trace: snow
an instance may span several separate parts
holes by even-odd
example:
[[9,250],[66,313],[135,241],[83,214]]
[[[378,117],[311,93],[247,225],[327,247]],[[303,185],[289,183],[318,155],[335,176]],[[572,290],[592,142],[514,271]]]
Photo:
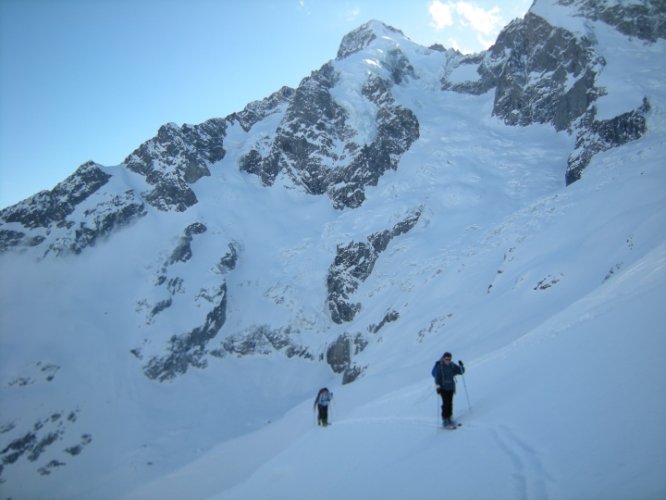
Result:
[[[666,417],[665,312],[666,268],[666,172],[663,167],[666,95],[656,75],[663,74],[663,43],[647,46],[617,35],[623,51],[609,50],[602,78],[610,91],[600,104],[601,117],[633,108],[647,94],[652,104],[645,137],[595,156],[581,180],[565,188],[564,169],[575,138],[546,126],[508,127],[491,115],[493,95],[467,96],[439,90],[445,54],[403,44],[419,76],[393,88],[397,102],[413,110],[421,124],[420,135],[395,170],[386,173],[358,210],[335,211],[327,198],[307,195],[282,181],[269,188],[236,168],[240,155],[279,124],[281,109],[247,134],[239,127],[229,128],[227,156],[193,186],[200,203],[183,213],[152,212],[102,243],[75,256],[35,260],[33,253],[0,255],[0,447],[6,447],[11,436],[59,431],[58,441],[33,463],[25,457],[4,466],[0,494],[11,498],[126,499],[352,499],[519,498],[652,499],[666,496]],[[146,359],[162,352],[170,336],[190,330],[211,306],[197,294],[221,283],[215,267],[231,241],[240,247],[237,269],[223,276],[228,288],[227,320],[220,336],[232,336],[260,324],[277,329],[293,325],[298,342],[319,354],[341,333],[363,333],[370,344],[353,361],[366,368],[359,380],[345,386],[320,359],[288,358],[281,352],[243,357],[206,357],[207,365],[164,383],[148,380],[141,369]],[[337,247],[391,227],[416,209],[423,213],[414,229],[392,241],[352,298],[364,305],[353,324],[333,325],[328,317],[324,284]],[[173,296],[173,314],[147,319],[142,299],[151,304],[165,297],[155,282],[186,226],[202,221],[208,231],[192,237],[192,259],[166,271],[183,279],[182,291]],[[429,370],[445,350],[464,361],[468,371],[459,379],[453,414],[464,426],[452,432],[439,428],[439,403]],[[334,392],[330,427],[317,427],[312,406],[317,390],[324,385]],[[88,435],[93,441],[46,476],[35,472]],[[361,105],[360,78],[333,89],[336,97]],[[109,191],[126,182],[141,186],[140,177],[112,167]],[[342,73],[369,56],[362,51],[334,64]],[[399,312],[399,319],[368,333],[389,311]],[[616,68],[635,60],[636,70],[626,75]],[[353,119],[361,125],[368,110],[360,106]],[[595,32],[606,41],[614,35],[601,27]],[[642,90],[627,101],[631,87]],[[139,348],[143,362],[129,352]]]
[[[662,80],[655,75],[666,74],[666,62],[662,56],[666,45],[666,41],[662,40],[652,44],[640,40],[626,37],[608,27],[601,26],[597,33],[602,55],[609,63],[600,71],[599,85],[606,89],[607,94],[599,99],[597,105],[598,112],[597,119],[604,120],[632,110],[641,106],[643,97],[647,97],[650,102],[661,102],[666,94],[666,86]],[[645,61],[646,65],[642,63],[637,64],[636,61]],[[629,72],[626,68],[633,68]]]
[[536,0],[530,8],[529,12],[544,19],[553,26],[559,27],[582,36],[589,33],[589,22],[586,18],[576,15],[572,15],[572,12],[576,13],[575,3],[573,7],[564,5],[557,0]]
[[[489,332],[496,333],[501,314],[491,305],[467,314],[478,316],[474,343],[466,345],[455,332],[439,331],[419,346],[409,324],[389,342],[388,335],[364,360],[373,362],[366,376],[349,386],[335,387],[331,427],[316,427],[309,397],[280,418],[257,431],[220,444],[194,462],[153,483],[143,485],[125,498],[216,498],[225,499],[350,498],[441,498],[443,487],[448,495],[464,498],[659,498],[666,490],[664,477],[666,401],[659,397],[666,379],[663,292],[666,281],[666,244],[664,240],[664,173],[656,161],[646,162],[640,172],[618,169],[610,157],[588,183],[587,177],[573,187],[564,212],[548,221],[548,211],[532,212],[545,225],[530,235],[531,247],[522,257],[532,259],[529,269],[542,269],[569,262],[568,277],[586,273],[586,268],[605,268],[594,263],[612,249],[636,257],[605,282],[601,275],[590,291],[574,299],[583,282],[563,293],[567,305],[530,323],[528,316],[538,294],[522,288],[523,304],[505,308],[504,314],[513,316],[514,327],[501,347],[496,348]],[[468,370],[455,398],[456,416],[464,425],[454,432],[438,429],[438,402],[429,373],[433,361],[450,346],[465,346],[454,349],[454,356],[466,358]],[[542,261],[538,251],[552,241],[558,248]],[[617,244],[619,235],[633,235],[632,249]],[[657,153],[658,148],[635,145],[636,151]],[[613,182],[600,189],[597,183],[617,175]],[[577,221],[584,225],[580,232],[569,230]],[[434,311],[424,307],[421,313],[430,318]],[[616,202],[612,210],[606,210],[609,198]],[[504,272],[515,277],[523,268]]]
[[447,74],[447,80],[453,84],[477,81],[480,77],[478,73],[478,69],[479,65],[477,62],[473,64],[460,64],[453,68],[449,74]]

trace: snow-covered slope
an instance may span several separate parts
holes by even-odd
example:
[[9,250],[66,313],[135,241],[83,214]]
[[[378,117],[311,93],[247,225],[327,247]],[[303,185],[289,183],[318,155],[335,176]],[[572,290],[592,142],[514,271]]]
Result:
[[[657,136],[649,137],[595,162],[584,179],[510,215],[486,234],[487,244],[462,256],[451,271],[441,273],[435,296],[397,330],[382,332],[361,357],[369,367],[364,377],[352,384],[333,388],[332,427],[316,427],[310,397],[261,430],[221,443],[202,456],[157,481],[140,486],[125,498],[214,498],[227,499],[350,498],[441,498],[443,493],[462,498],[660,498],[666,490],[663,470],[666,463],[663,392],[666,369],[662,359],[666,344],[663,334],[666,275],[666,246],[664,238],[666,180]],[[453,433],[439,428],[439,403],[428,371],[444,349],[454,349],[454,356],[464,358],[468,369],[455,400],[456,415],[464,425]],[[498,269],[491,290],[482,268],[494,265]],[[628,171],[625,163],[640,160],[640,167]],[[270,387],[279,392],[284,388],[278,382]]]
[[[655,2],[539,1],[523,20],[510,24],[487,53],[471,56],[417,46],[394,29],[373,21],[344,37],[336,58],[304,79],[296,90],[285,88],[231,116],[194,126],[168,124],[118,166],[84,165],[60,186],[0,212],[0,399],[0,493],[17,498],[439,498],[443,488],[464,498],[651,498],[665,495],[666,442],[663,363],[666,238],[666,181],[663,164],[666,115],[664,8]],[[456,397],[456,415],[465,425],[454,433],[438,430],[438,406],[429,371],[444,349],[465,360],[468,371]],[[325,384],[335,393],[331,428],[315,427],[311,405],[317,389]]]

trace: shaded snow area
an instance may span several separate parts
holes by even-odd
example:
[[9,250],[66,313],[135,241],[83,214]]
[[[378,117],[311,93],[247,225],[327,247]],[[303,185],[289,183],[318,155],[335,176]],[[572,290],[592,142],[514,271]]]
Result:
[[[152,188],[136,168],[100,167],[99,188],[69,215],[69,220],[125,202],[136,208],[132,220],[78,251],[47,252],[36,242],[0,254],[0,498],[24,499],[415,500],[444,499],[666,499],[666,168],[666,64],[664,39],[650,43],[615,32],[601,21],[569,19],[565,7],[542,0],[536,13],[576,32],[594,33],[605,62],[599,78],[608,91],[599,98],[599,116],[605,119],[634,110],[646,97],[646,133],[636,140],[595,150],[580,180],[565,187],[567,160],[576,146],[576,132],[542,124],[510,126],[493,114],[494,94],[441,90],[445,74],[456,84],[476,77],[477,63],[446,67],[459,54],[423,48],[387,29],[373,43],[331,62],[331,95],[347,120],[319,155],[328,170],[345,169],[345,159],[388,127],[374,118],[380,106],[411,124],[409,110],[418,121],[418,134],[396,165],[366,187],[359,207],[334,207],[328,195],[306,193],[291,164],[268,182],[238,167],[250,150],[269,157],[273,138],[288,112],[280,102],[264,114],[224,122],[224,150],[190,185],[197,202],[175,211],[142,204],[141,194]],[[359,305],[352,317],[338,323],[332,319],[328,286],[342,247],[370,245],[370,235],[384,234],[408,220],[414,225],[395,233],[382,250],[341,271],[349,303]],[[445,350],[464,363],[468,371],[458,379],[453,414],[462,427],[443,430],[431,370]],[[357,378],[347,385],[326,354],[346,334]],[[328,427],[317,426],[313,403],[319,388],[326,386],[334,393]],[[367,84],[372,76],[391,80],[397,60],[404,69],[388,94]],[[66,219],[42,234],[66,250]],[[350,275],[365,264],[371,270],[362,279]],[[9,221],[2,229],[18,231],[20,223]],[[169,176],[169,157],[159,164]],[[409,64],[395,56],[398,45]]]

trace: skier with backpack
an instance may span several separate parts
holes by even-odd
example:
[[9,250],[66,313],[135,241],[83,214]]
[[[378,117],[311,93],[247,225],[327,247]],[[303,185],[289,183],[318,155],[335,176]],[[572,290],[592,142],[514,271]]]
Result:
[[328,426],[328,411],[333,395],[325,386],[324,388],[320,389],[315,400],[314,404],[314,408],[317,408],[318,412],[318,425],[323,426]]
[[441,413],[443,426],[447,428],[455,428],[457,425],[452,418],[453,410],[453,398],[456,389],[455,376],[461,375],[466,371],[462,361],[458,361],[458,364],[452,362],[452,356],[450,352],[445,352],[441,359],[436,362],[432,369],[431,373],[435,380],[436,390],[442,399]]

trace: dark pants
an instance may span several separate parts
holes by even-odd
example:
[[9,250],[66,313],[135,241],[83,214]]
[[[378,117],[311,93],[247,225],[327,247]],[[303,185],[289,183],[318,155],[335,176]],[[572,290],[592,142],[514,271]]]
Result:
[[451,390],[451,391],[441,389],[440,393],[442,400],[442,419],[450,419],[452,415],[453,409],[453,398],[455,391]]
[[328,423],[328,406],[326,406],[318,405],[318,424],[321,425],[327,425]]

